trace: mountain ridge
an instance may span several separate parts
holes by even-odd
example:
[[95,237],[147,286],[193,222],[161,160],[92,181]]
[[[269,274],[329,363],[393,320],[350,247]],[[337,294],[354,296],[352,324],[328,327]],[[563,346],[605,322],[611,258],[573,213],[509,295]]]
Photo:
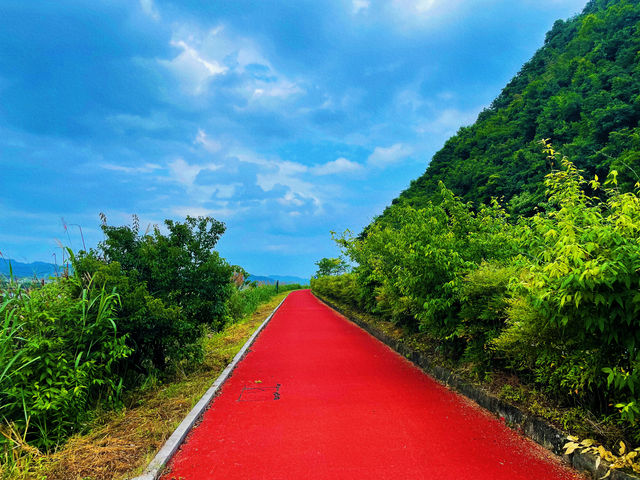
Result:
[[[640,178],[640,82],[636,81],[640,73],[640,3],[627,0],[591,0],[581,13],[565,21],[558,19],[547,34],[543,45],[504,88],[487,109],[481,112],[474,124],[459,129],[432,158],[424,174],[414,180],[391,204],[404,203],[420,208],[433,200],[440,181],[464,200],[477,204],[490,202],[492,198],[501,199],[513,213],[528,215],[544,200],[543,178],[554,167],[543,154],[539,141],[546,139],[590,176],[597,174],[604,179],[611,168],[619,171],[619,186],[629,191]],[[374,222],[386,217],[388,207]]]

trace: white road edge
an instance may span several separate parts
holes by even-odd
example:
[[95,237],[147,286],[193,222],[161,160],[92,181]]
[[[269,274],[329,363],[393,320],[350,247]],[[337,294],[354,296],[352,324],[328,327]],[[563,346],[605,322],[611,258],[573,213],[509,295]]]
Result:
[[157,480],[168,462],[178,449],[196,422],[201,416],[207,408],[224,383],[229,377],[237,365],[247,353],[250,347],[257,337],[286,299],[288,294],[256,330],[239,351],[234,358],[176,429],[140,476],[134,478],[131,480]]

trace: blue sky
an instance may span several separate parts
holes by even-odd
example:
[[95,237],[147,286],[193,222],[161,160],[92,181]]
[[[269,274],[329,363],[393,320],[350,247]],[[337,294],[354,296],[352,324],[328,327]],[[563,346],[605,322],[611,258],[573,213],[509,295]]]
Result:
[[246,1],[146,0],[74,1],[0,0],[0,253],[21,261],[52,261],[58,240],[80,249],[79,224],[89,247],[101,240],[98,212],[105,212],[111,225],[130,223],[135,212],[144,226],[191,215],[210,215],[225,222],[228,229],[218,245],[223,256],[253,273],[310,276],[317,259],[338,254],[328,232],[349,229],[358,232],[415,178],[424,172],[430,158],[459,127],[470,124],[541,45],[553,21],[580,13],[586,0],[402,0]]

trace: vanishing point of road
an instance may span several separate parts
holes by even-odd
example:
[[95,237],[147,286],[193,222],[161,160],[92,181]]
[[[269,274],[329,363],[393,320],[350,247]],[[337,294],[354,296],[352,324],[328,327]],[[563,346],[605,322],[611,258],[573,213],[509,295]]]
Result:
[[404,358],[317,300],[309,290],[291,293],[236,368],[206,412],[201,423],[194,429],[171,462],[163,480],[201,480],[270,479],[293,480],[338,479],[531,480],[578,480],[582,478],[561,464],[557,459],[533,442],[516,433],[469,401],[436,382]]

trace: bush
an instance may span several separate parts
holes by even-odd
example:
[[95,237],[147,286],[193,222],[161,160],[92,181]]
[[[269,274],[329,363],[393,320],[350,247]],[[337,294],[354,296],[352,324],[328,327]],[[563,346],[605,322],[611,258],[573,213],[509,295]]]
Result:
[[36,447],[49,449],[78,429],[88,417],[88,412],[99,404],[114,405],[119,401],[122,384],[116,372],[116,365],[131,352],[117,329],[114,319],[118,296],[103,289],[90,282],[84,287],[77,276],[62,279],[30,292],[19,291],[5,299],[0,311],[5,325],[10,327],[10,333],[4,333],[0,339],[2,351],[0,372],[12,372],[2,375],[10,381],[0,381],[0,414],[18,427]]
[[517,267],[493,263],[483,262],[477,269],[470,272],[464,277],[460,293],[461,304],[460,315],[460,323],[455,335],[464,341],[465,347],[463,358],[475,364],[476,370],[480,373],[490,370],[495,359],[495,351],[492,347],[493,340],[500,335],[505,326],[509,299],[508,287],[513,278],[517,276]]
[[164,371],[173,372],[182,361],[193,361],[199,359],[202,354],[198,340],[202,332],[201,326],[195,325],[187,320],[180,307],[166,305],[164,301],[151,295],[148,290],[145,282],[139,280],[136,270],[126,273],[118,262],[105,263],[97,258],[94,253],[79,254],[74,263],[74,270],[84,278],[91,278],[93,282],[109,291],[119,292],[120,302],[118,306],[116,323],[120,333],[126,336],[126,342],[132,351],[119,370],[128,385],[135,384],[140,377],[153,373],[158,374]]
[[422,330],[443,338],[455,338],[455,332],[459,325],[459,314],[464,276],[477,268],[482,261],[488,259],[505,260],[515,255],[518,243],[504,211],[497,203],[476,211],[472,205],[463,203],[441,184],[440,200],[438,204],[433,203],[422,209],[401,205],[392,205],[385,218],[385,222],[373,224],[362,238],[355,239],[344,236],[339,241],[353,261],[359,264],[355,269],[359,284],[365,286],[369,294],[374,296],[375,304],[370,305],[371,300],[360,300],[361,305],[369,303],[372,312],[379,313],[416,331]]
[[[538,381],[553,391],[604,411],[612,403],[620,410],[623,420],[634,424],[640,412],[635,390],[640,384],[640,354],[638,350],[640,338],[640,292],[640,251],[637,244],[640,233],[640,200],[636,193],[620,193],[616,187],[616,173],[612,172],[605,184],[604,199],[592,198],[584,194],[587,184],[577,170],[566,158],[562,160],[563,169],[546,177],[550,203],[554,208],[545,214],[538,214],[530,221],[536,242],[531,246],[532,253],[515,291],[518,296],[509,310],[509,326],[496,344],[521,367],[531,369]],[[595,192],[601,188],[597,178],[588,184]]]
[[214,331],[220,329],[229,318],[228,301],[235,289],[232,282],[233,268],[213,249],[225,229],[224,224],[210,217],[187,217],[185,222],[164,221],[169,234],[163,235],[158,227],[153,228],[152,233],[140,235],[136,216],[132,226],[115,227],[103,224],[102,228],[106,238],[99,246],[100,255],[107,263],[118,262],[124,272],[139,281],[145,283],[151,295],[162,300],[168,305],[180,307],[187,321],[194,325],[209,325]]

